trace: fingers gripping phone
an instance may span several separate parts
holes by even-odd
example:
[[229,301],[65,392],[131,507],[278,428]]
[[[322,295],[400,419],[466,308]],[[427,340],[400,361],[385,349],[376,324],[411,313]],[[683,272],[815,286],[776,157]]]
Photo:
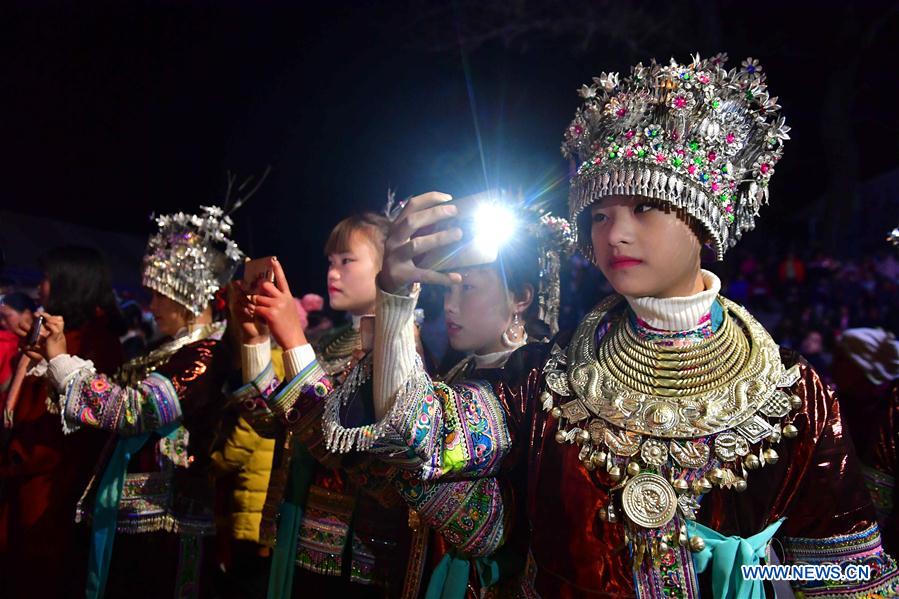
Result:
[[33,346],[39,344],[41,331],[46,318],[42,315],[35,315],[27,340],[27,346]]
[[271,283],[275,282],[274,271],[272,265],[273,257],[269,257],[247,260],[244,264],[244,274],[243,279],[247,289],[252,293],[256,293],[263,282],[267,281]]
[[457,214],[454,218],[445,220],[419,231],[419,236],[425,235],[455,228],[460,228],[462,232],[462,240],[427,251],[414,260],[420,268],[443,271],[450,271],[470,266],[490,264],[497,260],[501,246],[513,232],[515,224],[514,213],[501,202],[502,194],[495,191],[488,191],[454,200],[447,204],[457,206]]

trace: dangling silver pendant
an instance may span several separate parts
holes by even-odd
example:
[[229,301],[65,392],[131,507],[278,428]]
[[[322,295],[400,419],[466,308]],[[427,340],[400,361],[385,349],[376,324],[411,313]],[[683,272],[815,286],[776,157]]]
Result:
[[662,476],[652,473],[640,473],[625,484],[622,496],[622,502],[625,513],[632,522],[644,528],[659,528],[667,524],[674,516],[678,505],[676,496],[672,487]]

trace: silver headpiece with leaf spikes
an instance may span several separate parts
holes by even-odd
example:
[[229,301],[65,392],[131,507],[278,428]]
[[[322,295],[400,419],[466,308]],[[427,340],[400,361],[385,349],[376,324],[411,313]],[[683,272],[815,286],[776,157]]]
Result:
[[252,176],[238,186],[234,197],[234,177],[229,173],[228,190],[224,207],[201,205],[200,214],[177,213],[155,217],[158,231],[149,238],[143,262],[142,284],[173,300],[190,310],[195,315],[200,315],[213,298],[216,292],[231,280],[244,255],[230,236],[233,223],[230,217],[259,187],[269,173],[268,168],[259,181],[251,187]]
[[[751,57],[742,62],[741,68],[725,69],[727,55],[721,54],[703,61],[697,56],[689,63],[635,65],[627,78],[615,73],[604,73],[578,91],[584,102],[565,133],[562,154],[579,162],[577,173],[572,179],[569,200],[571,222],[577,226],[579,215],[596,200],[609,195],[639,195],[668,203],[690,215],[708,232],[719,260],[739,239],[744,231],[752,229],[760,206],[768,201],[768,185],[789,135],[776,98],[769,95],[760,63]],[[590,242],[579,229],[579,246],[591,259]]]

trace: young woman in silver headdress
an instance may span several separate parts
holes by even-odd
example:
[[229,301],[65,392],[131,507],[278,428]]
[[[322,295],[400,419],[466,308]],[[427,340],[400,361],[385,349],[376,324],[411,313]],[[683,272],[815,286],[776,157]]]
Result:
[[[793,587],[808,597],[892,596],[899,593],[899,572],[893,559],[883,551],[874,513],[833,394],[800,355],[781,349],[746,310],[721,296],[717,276],[700,268],[700,254],[705,244],[720,258],[753,225],[788,133],[755,59],[728,71],[720,55],[710,60],[634,67],[629,77],[605,73],[580,90],[585,102],[567,131],[563,151],[581,164],[571,182],[570,215],[582,250],[603,272],[618,293],[599,302],[573,333],[561,334],[544,351],[518,351],[516,374],[497,385],[444,386],[427,378],[410,350],[409,281],[458,284],[458,276],[416,269],[411,259],[422,248],[449,243],[447,236],[413,236],[415,229],[452,216],[444,194],[419,197],[416,215],[391,233],[380,283],[373,388],[378,421],[359,446],[404,464],[426,490],[434,484],[479,481],[485,497],[474,507],[463,492],[436,505],[436,521],[461,513],[466,534],[447,535],[462,559],[450,561],[443,596],[462,596],[469,578],[496,595],[758,598],[774,592],[772,584],[753,579],[740,567],[771,563],[841,564],[820,573],[820,580],[793,579]],[[484,543],[467,545],[472,530]],[[856,566],[869,567],[860,578]]]
[[214,322],[211,303],[216,291],[229,282],[243,254],[229,238],[231,220],[218,208],[205,207],[200,215],[176,214],[157,218],[158,232],[150,238],[143,264],[143,284],[153,292],[151,307],[159,329],[167,338],[159,347],[125,364],[114,377],[97,371],[92,362],[69,354],[64,331],[65,323],[62,316],[47,314],[40,351],[48,362],[45,374],[58,393],[58,407],[65,432],[91,427],[115,433],[79,506],[77,519],[91,523],[91,548],[86,597],[209,595],[207,560],[212,557],[208,541],[214,533],[212,480],[209,474],[209,456],[222,402],[221,389],[230,367],[220,342],[225,323]]

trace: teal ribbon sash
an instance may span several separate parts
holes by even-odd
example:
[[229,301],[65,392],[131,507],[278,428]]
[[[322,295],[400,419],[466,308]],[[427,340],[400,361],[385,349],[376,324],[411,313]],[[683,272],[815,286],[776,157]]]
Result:
[[446,553],[432,573],[426,592],[425,599],[464,599],[468,583],[470,564],[468,559],[456,557],[450,553]]
[[291,597],[294,576],[298,537],[303,514],[316,462],[314,458],[302,444],[297,443],[294,450],[285,497],[279,508],[279,520],[271,566],[267,599],[282,599]]
[[482,587],[487,588],[497,583],[501,576],[501,567],[499,561],[487,557],[470,560],[464,557],[460,557],[452,552],[445,554],[433,572],[426,590],[425,599],[464,599],[467,589],[470,569],[473,563],[480,580]]
[[[108,576],[117,524],[118,509],[129,462],[150,438],[152,432],[129,437],[120,437],[101,477],[92,513],[91,540],[86,591],[86,599],[103,599]],[[160,436],[167,437],[176,431],[180,424],[174,423],[156,431]]]
[[712,584],[713,594],[716,599],[764,599],[764,588],[762,580],[744,580],[741,567],[745,565],[757,565],[764,556],[768,543],[784,521],[783,517],[749,539],[736,536],[725,537],[716,531],[693,521],[687,521],[687,529],[690,536],[699,536],[705,543],[705,549],[692,555],[697,573],[704,572],[711,564],[712,570]]

